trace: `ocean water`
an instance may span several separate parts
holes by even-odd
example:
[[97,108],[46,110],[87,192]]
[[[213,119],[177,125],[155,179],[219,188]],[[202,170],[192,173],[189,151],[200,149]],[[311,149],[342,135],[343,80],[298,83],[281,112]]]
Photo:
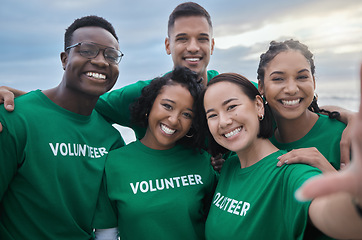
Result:
[[360,98],[360,87],[358,81],[344,81],[342,82],[318,82],[316,92],[318,96],[318,102],[319,106],[330,105],[337,106],[353,111],[358,111]]

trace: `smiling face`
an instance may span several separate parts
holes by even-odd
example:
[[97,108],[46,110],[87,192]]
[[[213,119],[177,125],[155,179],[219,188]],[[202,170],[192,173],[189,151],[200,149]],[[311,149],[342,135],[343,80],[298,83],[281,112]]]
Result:
[[[79,50],[79,45],[61,54],[62,62],[65,72],[63,80],[66,86],[65,89],[77,94],[86,95],[93,97],[98,97],[111,89],[114,85],[118,77],[119,71],[117,64],[110,64],[104,57],[103,53],[104,49],[101,49],[96,57],[91,59],[86,58],[80,55]],[[99,27],[82,27],[74,31],[71,44],[75,44],[81,42],[91,42],[108,47],[119,49],[118,43],[111,33],[104,29]]]
[[167,85],[163,86],[155,100],[148,116],[148,125],[145,136],[141,141],[145,145],[150,148],[159,150],[163,150],[172,148],[178,140],[185,136],[191,127],[192,119],[194,114],[192,110],[194,101],[188,89],[178,84],[174,85]]
[[226,148],[237,153],[246,150],[255,145],[255,141],[259,132],[260,125],[258,116],[264,113],[263,103],[261,98],[258,95],[255,100],[251,100],[241,89],[238,85],[228,82],[218,82],[208,87],[204,97],[204,106],[209,129],[213,137],[217,143]]
[[311,68],[310,64],[304,56],[298,51],[294,50],[282,51],[270,61],[265,69],[264,81],[264,85],[259,87],[260,92],[264,95],[276,118],[291,119],[295,119],[300,117],[308,111],[307,109],[313,100],[315,87],[315,81],[311,72]]
[[173,27],[169,33],[169,38],[166,38],[165,43],[167,53],[172,55],[172,59],[174,63],[174,66],[184,66],[194,71],[201,77],[206,78],[207,67],[210,60],[210,56],[213,52],[214,44],[214,40],[212,37],[212,31],[205,17],[199,16],[188,16],[186,17],[180,17],[176,19]]

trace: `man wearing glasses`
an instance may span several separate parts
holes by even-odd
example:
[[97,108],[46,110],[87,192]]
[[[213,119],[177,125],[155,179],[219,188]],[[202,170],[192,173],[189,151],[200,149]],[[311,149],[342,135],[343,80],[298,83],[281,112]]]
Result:
[[118,77],[119,71],[118,65],[123,55],[119,50],[118,39],[112,25],[104,19],[96,16],[89,16],[75,20],[67,29],[65,35],[65,51],[61,53],[61,60],[64,71],[63,79],[58,86],[52,89],[31,92],[16,99],[18,106],[14,112],[7,112],[4,108],[0,108],[0,120],[3,125],[3,131],[0,135],[0,240],[13,239],[67,239],[82,240],[91,239],[93,234],[92,221],[96,210],[97,200],[103,191],[101,182],[107,153],[111,150],[123,146],[124,142],[118,132],[94,110],[98,98],[113,87]]

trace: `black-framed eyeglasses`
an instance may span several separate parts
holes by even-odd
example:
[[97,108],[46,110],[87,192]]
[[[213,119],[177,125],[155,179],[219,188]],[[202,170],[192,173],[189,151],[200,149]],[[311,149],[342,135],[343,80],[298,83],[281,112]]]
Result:
[[[114,48],[109,47],[99,44],[91,42],[80,42],[65,48],[66,51],[72,48],[79,46],[79,51],[80,55],[86,58],[91,59],[97,57],[99,53],[100,49],[104,50],[103,53],[105,59],[111,64],[118,64],[121,60],[124,55],[122,52]],[[102,46],[103,48],[99,47]]]

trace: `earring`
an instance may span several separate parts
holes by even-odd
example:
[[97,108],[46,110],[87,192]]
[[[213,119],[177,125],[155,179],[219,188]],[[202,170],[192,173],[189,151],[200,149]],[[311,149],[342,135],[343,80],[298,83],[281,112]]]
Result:
[[265,98],[264,95],[261,95],[261,96],[263,100],[265,105],[269,104],[268,103]]
[[[194,135],[194,133],[190,134],[190,132],[194,129],[190,129],[189,132],[184,136],[188,138],[192,138]],[[189,135],[188,136],[188,134],[189,134]]]
[[258,115],[259,121],[262,121],[264,119],[264,115],[263,114],[259,114],[261,115]]

